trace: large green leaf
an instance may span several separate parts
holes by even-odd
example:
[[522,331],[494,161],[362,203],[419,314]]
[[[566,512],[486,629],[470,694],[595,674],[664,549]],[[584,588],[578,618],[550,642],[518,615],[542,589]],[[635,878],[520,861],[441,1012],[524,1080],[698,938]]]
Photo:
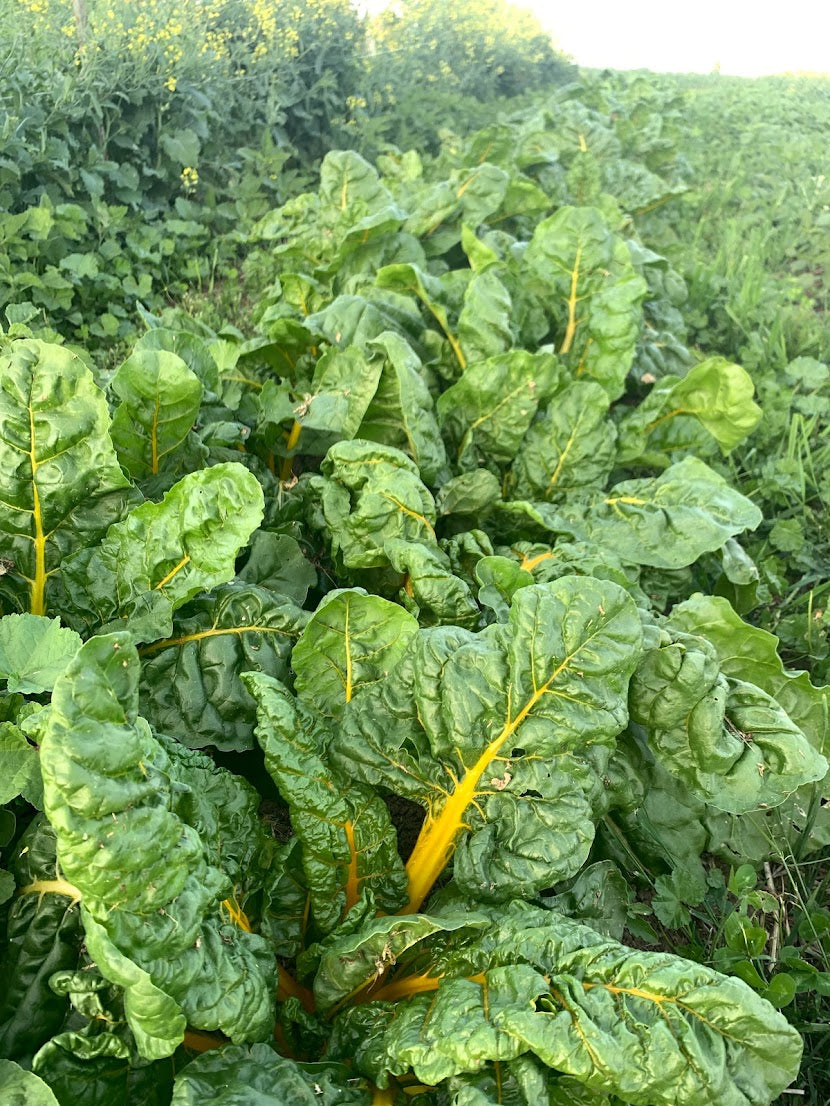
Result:
[[633,358],[641,323],[642,303],[647,291],[646,281],[634,270],[626,243],[610,231],[600,211],[591,207],[564,207],[537,225],[524,257],[525,264],[532,270],[544,288],[559,334],[558,351],[561,359],[574,378],[590,378],[601,384],[612,400],[620,397]]
[[509,292],[492,268],[473,276],[465,292],[463,307],[458,318],[458,339],[467,363],[473,365],[480,361],[507,351],[514,343],[511,325],[512,302]]
[[171,636],[142,647],[141,709],[152,725],[163,732],[172,733],[193,748],[211,745],[224,750],[239,750],[254,747],[255,704],[239,678],[242,671],[261,671],[281,679],[287,678],[291,650],[308,617],[289,600],[260,587],[233,582],[195,600],[188,606],[187,615],[174,618]]
[[277,681],[263,674],[246,674],[244,681],[258,702],[259,722],[256,733],[265,753],[266,766],[289,807],[293,830],[302,843],[304,869],[315,923],[325,934],[335,928],[367,891],[372,893],[380,909],[395,910],[405,897],[406,879],[397,850],[397,841],[385,803],[368,788],[349,782],[330,767],[323,751],[330,737],[324,723]]
[[415,463],[401,451],[360,440],[339,443],[331,448],[323,462],[320,498],[333,554],[341,558],[345,567],[351,569],[387,567],[389,563],[383,545],[390,537],[434,545],[436,518],[434,500],[421,480]]
[[18,893],[9,908],[6,926],[6,943],[0,959],[0,970],[4,983],[0,998],[0,1050],[4,1056],[14,1058],[30,1055],[59,1030],[66,1016],[67,1004],[65,996],[57,994],[48,984],[56,971],[73,969],[78,965],[83,938],[77,889],[62,878],[57,864],[55,832],[43,816],[38,816],[21,837],[10,863],[14,874]]
[[197,420],[203,393],[202,383],[181,358],[170,352],[141,349],[135,351],[116,371],[111,384],[112,390],[121,401],[114,411],[111,434],[120,463],[129,476],[138,481],[144,480],[168,469],[176,470],[177,457],[192,427]]
[[49,607],[50,578],[60,571],[66,556],[96,542],[111,524],[122,517],[131,498],[128,482],[121,471],[109,434],[109,415],[106,400],[95,384],[90,369],[66,348],[28,339],[13,343],[0,357],[0,484],[4,490],[0,502],[0,534],[4,542],[3,556],[13,564],[7,571],[21,605],[42,616]]
[[136,640],[151,640],[172,634],[172,612],[199,593],[230,580],[234,577],[236,556],[263,518],[264,494],[258,481],[244,466],[232,461],[183,477],[158,504],[148,502],[133,510],[124,521],[112,526],[98,547],[64,564],[65,584],[72,587],[72,602],[79,613],[78,621],[93,629],[114,621],[128,625]]
[[250,1047],[228,1046],[205,1054],[192,1061],[177,1076],[171,1106],[243,1106],[303,1106],[370,1106],[372,1100],[363,1080],[355,1078],[346,1066],[332,1063],[306,1064],[284,1057],[266,1044],[256,1044]]
[[[486,1061],[509,1060],[529,1051],[555,1071],[566,1073],[593,1090],[617,1095],[625,1102],[643,1106],[766,1106],[797,1074],[802,1049],[800,1037],[781,1015],[742,982],[673,955],[629,949],[559,915],[517,902],[490,914],[492,926],[443,954],[441,978],[411,978],[407,1003],[375,1010],[373,1035],[364,1034],[365,1047],[357,1053],[358,1068],[384,1086],[389,1075],[413,1072],[421,1082],[431,1085],[458,1073],[478,1070]],[[366,1020],[360,1007],[341,1015],[340,1040],[349,1041],[349,1020]],[[408,993],[405,973],[396,986],[400,995]]]
[[651,749],[667,769],[712,806],[734,813],[777,806],[799,787],[824,777],[828,766],[774,699],[752,684],[725,678],[721,673],[714,648],[704,639],[681,635],[646,653],[632,680],[630,699],[631,718],[646,727]]
[[467,361],[456,335],[451,328],[447,307],[444,302],[445,292],[440,280],[410,262],[385,266],[377,273],[376,282],[379,288],[413,296],[422,304],[433,318],[448,344],[456,363],[456,369],[465,370]]
[[380,381],[359,430],[359,437],[403,450],[415,461],[425,482],[431,485],[437,483],[446,466],[446,451],[436,420],[433,400],[421,370],[421,362],[409,343],[394,331],[384,331],[368,346],[383,356]]
[[654,387],[644,403],[620,421],[620,463],[636,460],[649,449],[664,448],[665,429],[676,419],[696,419],[716,440],[723,453],[729,453],[752,432],[761,417],[761,410],[753,400],[754,386],[752,379],[743,368],[720,357],[710,357],[697,365],[683,378],[665,377]]
[[398,605],[359,589],[328,592],[308,622],[294,648],[291,660],[297,693],[304,702],[326,718],[339,718],[348,702],[362,689],[386,678],[397,663],[418,625],[412,616]]
[[778,639],[771,633],[743,621],[725,598],[697,594],[675,607],[668,621],[671,627],[682,632],[704,636],[714,647],[722,670],[727,676],[755,684],[777,700],[789,716],[809,739],[814,748],[825,755],[830,753],[828,734],[828,688],[813,686],[807,673],[786,668],[778,655]]
[[658,477],[624,481],[610,489],[605,498],[594,503],[586,519],[589,539],[609,548],[624,562],[675,570],[691,564],[704,553],[719,549],[728,539],[745,530],[757,527],[762,517],[760,510],[747,498],[730,487],[725,480],[700,460],[690,457],[673,465]]
[[403,575],[403,584],[398,597],[405,607],[417,616],[420,625],[450,624],[473,627],[480,621],[481,613],[467,583],[452,572],[450,560],[440,548],[390,538],[383,547],[393,568]]
[[627,721],[627,683],[640,651],[640,621],[631,599],[617,585],[568,576],[552,584],[526,587],[516,592],[508,624],[490,627],[477,635],[451,627],[419,631],[389,679],[353,699],[330,749],[344,773],[416,800],[427,809],[427,818],[407,867],[410,887],[409,910],[417,910],[455,853],[454,877],[473,897],[500,901],[518,893],[529,894],[577,872],[593,837],[590,795],[598,783],[593,769],[583,757],[593,745],[609,744]]
[[48,1084],[32,1073],[23,1069],[19,1065],[8,1059],[0,1059],[0,1098],[6,1106],[60,1106]]
[[546,412],[530,426],[511,468],[511,493],[518,499],[543,500],[557,500],[574,491],[603,485],[614,466],[616,455],[616,432],[608,416],[609,400],[606,392],[598,383],[577,381],[567,386],[553,397]]
[[0,619],[0,680],[5,680],[8,692],[17,692],[28,695],[36,695],[52,689],[54,683],[81,644],[81,639],[74,631],[61,627],[60,620],[28,614],[11,614]]
[[265,940],[223,921],[219,903],[232,892],[231,876],[217,867],[197,831],[176,812],[180,789],[174,760],[138,714],[139,657],[127,633],[93,638],[82,648],[56,684],[41,746],[46,812],[57,833],[59,860],[66,879],[76,886],[83,899],[83,917],[89,950],[104,977],[125,988],[125,1009],[142,1055],[151,1060],[170,1054],[182,1040],[186,1019],[196,1028],[219,1029],[239,1041],[266,1037],[272,1026],[276,965]]
[[440,425],[455,449],[455,459],[462,468],[475,470],[479,465],[507,464],[514,459],[539,407],[553,394],[558,380],[558,362],[554,354],[516,350],[493,357],[470,366],[456,383],[439,397],[437,408]]

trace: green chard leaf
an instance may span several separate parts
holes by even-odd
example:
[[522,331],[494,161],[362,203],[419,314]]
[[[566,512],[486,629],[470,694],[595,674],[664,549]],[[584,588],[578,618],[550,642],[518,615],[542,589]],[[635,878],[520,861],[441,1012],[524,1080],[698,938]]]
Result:
[[83,646],[56,684],[41,746],[46,812],[56,832],[60,867],[81,898],[86,944],[102,975],[125,989],[125,1011],[141,1056],[153,1060],[171,1054],[182,1041],[187,1020],[196,1028],[219,1029],[238,1042],[266,1037],[272,1029],[276,966],[265,939],[223,921],[220,904],[233,893],[231,874],[219,869],[199,833],[176,812],[176,799],[181,788],[172,751],[154,738],[146,721],[138,715],[139,657],[127,633],[94,638]]
[[696,365],[684,378],[663,378],[637,410],[623,419],[620,425],[621,446],[620,459],[622,463],[635,459],[650,446],[649,439],[657,430],[676,418],[693,417],[713,436],[724,454],[728,454],[752,432],[761,418],[761,410],[754,401],[754,385],[751,377],[743,368],[720,357],[711,357]]
[[23,1069],[19,1065],[8,1059],[0,1059],[0,1096],[6,1106],[60,1106],[57,1099],[48,1085],[36,1075]]
[[340,719],[347,703],[361,690],[387,677],[399,660],[409,640],[417,631],[418,624],[412,616],[398,605],[359,589],[342,589],[328,593],[309,620],[294,648],[291,660],[295,676],[295,687],[299,698],[327,719]]
[[389,679],[360,694],[348,706],[330,747],[331,757],[343,773],[417,801],[427,809],[427,817],[408,865],[409,911],[417,910],[453,856],[455,882],[475,898],[498,902],[518,893],[529,895],[575,873],[584,861],[593,836],[591,796],[598,783],[594,768],[584,759],[594,746],[610,745],[627,722],[626,691],[640,648],[640,621],[632,601],[617,585],[568,576],[552,584],[520,588],[514,596],[509,622],[474,634],[453,626],[418,631]]
[[0,483],[4,488],[0,509],[0,534],[4,543],[3,556],[13,563],[7,574],[21,607],[41,616],[50,608],[51,579],[60,572],[68,555],[98,541],[110,525],[122,517],[134,496],[119,465],[109,434],[109,414],[105,397],[96,386],[90,369],[66,348],[28,339],[12,343],[0,357]]
[[198,416],[203,394],[202,385],[197,375],[174,353],[139,348],[115,372],[111,385],[112,390],[121,401],[114,411],[111,434],[122,467],[133,480],[140,481],[155,476],[169,468],[176,469],[177,456]]
[[430,485],[437,483],[447,466],[446,452],[436,419],[433,399],[421,371],[422,363],[408,342],[394,331],[384,331],[368,345],[383,358],[379,383],[358,432],[361,438],[400,449],[409,455],[418,466],[423,480]]
[[[461,1073],[478,1071],[487,1061],[509,1061],[528,1053],[598,1093],[611,1094],[637,1106],[765,1106],[796,1076],[802,1047],[799,1035],[776,1010],[741,981],[672,955],[629,949],[555,913],[516,901],[489,913],[493,924],[443,952],[441,976],[410,976],[388,986],[412,998],[393,1007],[382,1000],[369,1007],[353,1007],[337,1019],[333,1054],[350,1049],[359,1069],[383,1087],[392,1076],[412,1073],[429,1086]],[[355,1049],[354,1031],[363,1044]]]
[[142,668],[140,699],[142,712],[157,730],[174,734],[192,749],[212,745],[223,750],[254,748],[255,705],[240,679],[242,671],[261,671],[280,679],[287,679],[292,648],[309,616],[285,597],[254,585],[231,582],[189,603],[186,616],[175,616],[171,636],[141,647]]
[[761,512],[751,501],[730,487],[725,480],[700,460],[690,457],[673,465],[658,477],[624,481],[612,488],[603,500],[594,503],[587,516],[589,538],[613,551],[624,562],[676,570],[692,564],[704,553],[719,549],[727,539],[747,529],[755,529],[761,521]]
[[293,1106],[370,1106],[372,1099],[364,1081],[351,1075],[349,1067],[333,1063],[301,1063],[282,1056],[266,1044],[255,1044],[249,1047],[229,1046],[204,1054],[187,1065],[176,1078],[171,1106],[236,1106],[244,1100],[245,1106],[281,1106],[289,1103]]
[[83,552],[64,564],[65,586],[71,588],[71,601],[77,613],[74,621],[93,630],[114,622],[119,628],[126,623],[137,642],[172,636],[172,613],[193,597],[233,578],[236,556],[263,518],[264,491],[254,476],[239,463],[227,462],[183,477],[158,504],[148,502],[133,510],[123,522],[113,525],[97,548]]
[[[322,933],[330,933],[366,893],[371,893],[380,909],[395,910],[405,898],[405,874],[397,850],[397,839],[384,802],[368,788],[352,783],[331,768],[324,752],[331,736],[325,723],[275,679],[256,672],[244,676],[244,682],[258,703],[259,723],[256,733],[265,754],[266,765],[290,811],[292,827],[301,843],[303,866],[315,924]],[[324,691],[324,703],[331,701]]]
[[514,350],[471,365],[456,383],[441,395],[437,405],[438,417],[442,430],[455,448],[455,460],[462,469],[475,471],[480,465],[508,464],[515,458],[538,410],[554,394],[559,378],[558,360],[553,354],[541,352],[534,354],[521,350]]
[[559,324],[560,341],[557,352],[566,369],[577,379],[590,378],[603,386],[612,401],[622,395],[626,376],[631,366],[641,325],[642,302],[648,292],[645,280],[635,271],[625,241],[610,231],[600,211],[591,207],[562,207],[554,215],[538,223],[524,257],[524,262],[540,282],[550,305],[549,309]]
[[7,691],[11,693],[17,692],[27,695],[36,695],[52,690],[56,681],[81,644],[81,637],[74,631],[61,627],[59,618],[50,619],[30,614],[11,614],[0,619],[0,680],[5,680]]
[[645,654],[632,680],[630,691],[631,718],[646,728],[650,747],[666,768],[705,801],[721,810],[736,813],[779,805],[801,785],[823,778],[828,766],[774,699],[755,685],[723,677],[714,648],[703,639],[681,634]]
[[576,381],[568,385],[553,397],[545,414],[531,425],[511,469],[510,491],[514,498],[536,500],[557,500],[575,491],[603,485],[616,462],[616,430],[608,417],[609,399],[605,390],[596,383]]
[[333,552],[347,569],[370,569],[390,566],[384,548],[385,542],[392,538],[432,545],[436,543],[434,527],[436,519],[434,499],[421,480],[416,464],[399,450],[359,440],[337,444],[330,449],[321,466],[320,498]]

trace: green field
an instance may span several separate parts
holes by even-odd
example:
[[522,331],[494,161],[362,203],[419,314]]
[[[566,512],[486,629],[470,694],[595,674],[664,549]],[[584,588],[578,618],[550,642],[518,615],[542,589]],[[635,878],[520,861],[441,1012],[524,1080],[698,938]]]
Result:
[[826,268],[830,262],[830,78],[579,72],[532,22],[494,0],[402,0],[397,16],[362,17],[346,0],[0,0],[0,980],[0,1105],[26,1106],[728,1106],[827,1105],[830,992],[830,328]]

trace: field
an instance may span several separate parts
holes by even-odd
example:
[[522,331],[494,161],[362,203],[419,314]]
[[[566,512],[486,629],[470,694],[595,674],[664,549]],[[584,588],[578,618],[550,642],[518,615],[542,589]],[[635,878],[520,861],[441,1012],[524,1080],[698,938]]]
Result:
[[361,17],[346,1],[0,0],[0,924],[0,1102],[24,1106],[621,1106],[827,1106],[830,990],[830,328],[826,271],[830,261],[830,77],[767,78],[579,72],[532,23],[492,0],[404,0],[398,16]]

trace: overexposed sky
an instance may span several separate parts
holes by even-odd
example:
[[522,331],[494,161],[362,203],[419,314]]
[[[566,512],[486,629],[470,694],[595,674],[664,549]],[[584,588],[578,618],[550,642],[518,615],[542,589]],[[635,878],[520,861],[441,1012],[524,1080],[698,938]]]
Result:
[[766,0],[612,0],[515,0],[517,6],[529,8],[553,35],[560,47],[579,64],[591,67],[638,68],[676,72],[710,72],[717,63],[724,73],[751,77],[788,71],[830,72],[830,2],[826,0],[786,0],[783,4]]
[[[722,73],[744,76],[756,76],[795,71],[830,73],[830,0],[632,0],[508,0],[516,6],[531,10],[551,33],[558,47],[583,66],[625,69],[645,68],[668,72],[709,72],[718,64]],[[374,12],[387,6],[387,0],[362,0],[360,7]]]

